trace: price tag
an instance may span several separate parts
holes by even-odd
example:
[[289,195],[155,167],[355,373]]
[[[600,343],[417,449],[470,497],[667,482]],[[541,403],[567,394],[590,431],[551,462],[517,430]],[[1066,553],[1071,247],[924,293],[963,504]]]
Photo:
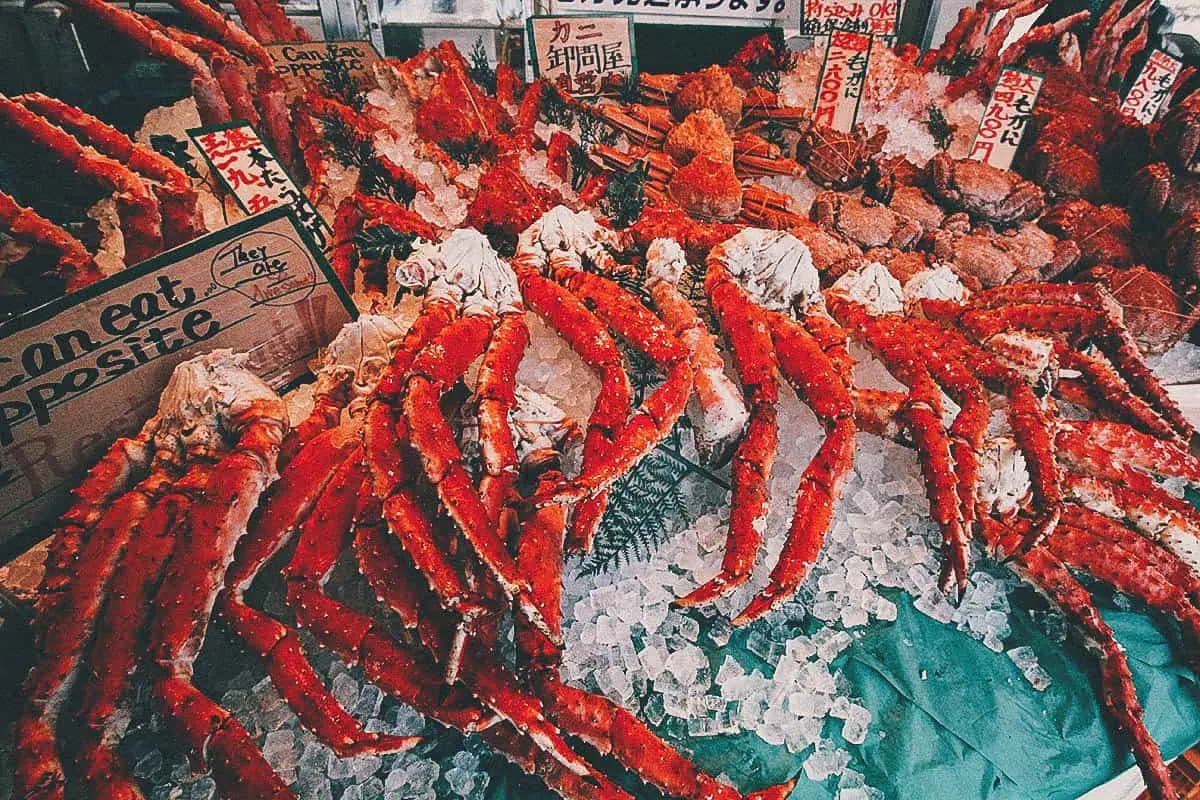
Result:
[[255,214],[267,209],[282,205],[291,207],[306,230],[321,250],[328,252],[332,245],[332,229],[284,169],[272,151],[261,139],[252,126],[244,122],[234,122],[187,130],[189,135],[214,173],[234,196],[242,210],[249,214]]
[[899,0],[803,0],[800,31],[807,35],[828,35],[837,30],[850,31],[878,36],[897,36],[903,5]]
[[836,130],[848,132],[853,129],[857,117],[869,61],[873,36],[856,32],[835,30],[830,34],[822,67],[814,109],[814,120]]
[[633,18],[629,15],[590,15],[586,16],[532,16],[526,21],[535,75],[552,81],[567,93],[579,96],[594,96],[600,93],[605,77],[619,75],[628,79],[637,73]]
[[1156,48],[1152,53],[1123,100],[1120,111],[1126,116],[1144,124],[1150,124],[1165,100],[1183,66],[1181,61]]
[[968,158],[982,161],[1001,169],[1010,169],[1015,155],[1032,114],[1043,80],[1041,74],[1014,67],[1005,67],[1001,72],[981,120],[980,127]]
[[222,347],[249,354],[249,367],[277,389],[287,387],[307,372],[307,363],[357,312],[324,258],[287,207],[279,207],[188,243],[0,325],[0,561],[9,559],[49,532],[50,523],[67,508],[68,493],[117,437],[135,432],[156,410],[159,396],[177,363]]
[[323,62],[334,57],[345,66],[351,76],[359,81],[360,85],[369,83],[372,66],[382,58],[370,41],[348,40],[335,42],[313,41],[269,44],[263,45],[274,63],[276,73],[281,77],[289,100],[294,100],[305,92],[310,84],[320,80],[323,75]]
[[800,16],[800,0],[551,0],[550,11],[553,15],[593,15],[597,13],[623,13],[636,16],[639,22],[658,24],[702,25],[708,24],[752,26],[778,24],[783,27],[794,27]]

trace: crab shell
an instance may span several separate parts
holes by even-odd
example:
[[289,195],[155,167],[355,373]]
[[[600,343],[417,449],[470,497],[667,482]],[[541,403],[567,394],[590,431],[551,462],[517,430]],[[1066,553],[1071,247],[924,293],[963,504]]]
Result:
[[1195,174],[1200,173],[1200,161],[1197,157],[1200,148],[1200,104],[1184,102],[1170,110],[1164,117],[1157,133],[1154,138],[1154,145],[1163,159],[1176,169]]
[[821,192],[815,199],[811,213],[818,224],[843,236],[865,249],[880,247],[892,247],[903,250],[913,246],[924,232],[922,226],[885,205],[869,199],[863,199],[836,192]]
[[606,252],[606,248],[619,249],[621,240],[616,232],[600,224],[588,210],[576,212],[562,204],[551,209],[521,233],[517,247],[518,257],[531,258],[537,266],[543,267],[548,264],[551,256],[565,256],[581,262],[585,258],[593,262],[600,260]]
[[1045,207],[1044,193],[1039,187],[1009,171],[999,169],[983,162],[968,159],[956,160],[944,153],[939,153],[929,161],[932,192],[937,199],[982,220],[997,224],[1005,225],[1036,218]]
[[1015,441],[1008,437],[993,437],[986,442],[980,453],[977,492],[977,501],[987,509],[1004,516],[1017,513],[1030,492],[1031,484],[1024,456],[1017,447]]
[[404,329],[392,318],[378,314],[362,314],[354,321],[346,324],[323,350],[317,368],[318,380],[338,382],[348,377],[353,379],[352,392],[355,397],[363,397],[369,393],[389,367],[392,355],[405,335]]
[[515,274],[493,249],[486,236],[472,228],[459,228],[440,243],[421,243],[408,258],[397,267],[396,276],[401,286],[416,290],[427,288],[430,299],[445,299],[461,307],[464,314],[490,313],[495,314],[518,310],[523,306]]
[[673,238],[660,238],[653,240],[647,248],[646,253],[646,271],[648,283],[655,281],[663,281],[673,286],[677,285],[687,268],[687,256],[682,248]]
[[770,310],[785,313],[806,310],[811,304],[821,302],[818,272],[813,264],[811,252],[801,240],[787,232],[754,228],[746,228],[713,249],[710,257],[719,261],[751,296],[755,303]]

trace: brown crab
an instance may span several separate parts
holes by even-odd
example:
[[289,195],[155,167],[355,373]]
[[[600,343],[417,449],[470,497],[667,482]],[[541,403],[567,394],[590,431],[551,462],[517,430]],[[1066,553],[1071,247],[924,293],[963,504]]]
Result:
[[865,126],[857,125],[852,132],[838,131],[813,121],[797,144],[796,160],[806,165],[808,177],[816,183],[826,188],[842,190],[854,188],[862,183],[866,175],[873,156],[879,152],[889,132],[884,128],[872,135],[868,135]]
[[1155,162],[1144,167],[1133,175],[1130,186],[1129,208],[1141,219],[1150,223],[1171,222],[1200,210],[1200,177],[1175,172],[1164,162]]
[[731,222],[741,210],[743,197],[741,184],[736,175],[731,162],[708,153],[699,153],[687,165],[676,169],[668,184],[667,191],[669,197],[690,214],[704,219]]
[[827,191],[817,195],[811,210],[812,219],[822,227],[836,233],[863,248],[888,247],[903,250],[914,246],[923,234],[923,228],[919,223],[874,200],[857,197],[839,192]]
[[1073,241],[1080,250],[1079,264],[1083,269],[1103,264],[1117,267],[1130,267],[1134,262],[1132,223],[1129,212],[1119,206],[1109,205],[1096,206],[1086,200],[1078,199],[1058,204],[1047,211],[1038,222],[1044,230],[1062,239]]
[[1035,218],[1044,210],[1045,198],[1042,189],[1012,172],[994,167],[983,162],[966,159],[957,160],[944,153],[939,153],[929,161],[930,187],[935,198],[952,208],[967,212],[974,219],[996,225],[1010,225]]
[[1186,335],[1196,321],[1196,309],[1178,294],[1166,276],[1140,265],[1129,268],[1119,268],[1108,266],[1095,267],[1080,274],[1079,280],[1103,284],[1122,306],[1125,326],[1134,337],[1140,350],[1146,354],[1163,353]]
[[713,65],[702,70],[683,77],[671,97],[670,108],[676,119],[682,120],[695,111],[706,109],[713,111],[722,119],[730,130],[736,127],[742,118],[743,104],[742,95],[734,85],[728,73],[721,66]]
[[1194,93],[1167,112],[1154,138],[1154,145],[1162,159],[1178,170],[1194,174],[1200,174],[1200,98]]
[[800,220],[787,231],[807,245],[812,255],[813,263],[821,275],[822,282],[831,282],[851,269],[858,269],[865,265],[863,250],[859,246],[844,237],[809,220]]
[[[1007,283],[1043,280],[1058,274],[1072,265],[1078,257],[1078,248],[1072,243],[1058,240],[1033,225],[1029,224],[1004,232],[997,232],[987,226],[980,226],[967,233],[951,230],[937,230],[932,233],[929,240],[931,253],[935,261],[951,263],[969,288],[988,288]],[[973,282],[978,283],[976,287],[969,286]]]
[[1081,198],[1096,203],[1102,202],[1106,194],[1101,165],[1095,150],[1073,143],[1039,138],[1026,154],[1022,165],[1025,173],[1052,197],[1063,199],[1074,199]]
[[1173,224],[1167,233],[1164,263],[1169,273],[1185,285],[1194,286],[1200,283],[1200,212],[1196,212],[1183,217]]

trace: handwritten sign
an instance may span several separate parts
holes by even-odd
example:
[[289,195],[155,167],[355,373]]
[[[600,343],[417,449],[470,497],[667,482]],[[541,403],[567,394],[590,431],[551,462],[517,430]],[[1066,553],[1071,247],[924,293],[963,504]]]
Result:
[[777,24],[793,27],[800,14],[800,0],[551,0],[550,11],[552,15],[593,15],[599,12],[636,15],[639,22],[659,24],[745,24],[749,26]]
[[291,207],[306,230],[324,252],[331,247],[331,228],[283,168],[274,154],[247,122],[235,122],[188,130],[188,134],[193,140],[213,172],[233,195],[246,214],[255,214],[267,209],[282,205]]
[[848,31],[833,31],[830,35],[821,72],[814,109],[814,120],[839,131],[850,131],[855,125],[865,80],[873,37],[869,35]]
[[531,16],[526,22],[535,75],[554,81],[566,93],[581,96],[598,95],[606,76],[618,75],[628,78],[636,75],[633,17],[627,15],[563,16]]
[[363,84],[368,82],[372,65],[382,59],[370,41],[347,40],[343,41],[312,41],[268,44],[264,45],[274,64],[276,73],[282,78],[289,101],[302,95],[312,83],[320,80],[323,75],[323,63],[333,57],[346,67],[350,75]]
[[131,433],[155,412],[160,394],[177,363],[222,347],[249,354],[249,367],[279,390],[306,373],[308,360],[357,313],[323,257],[287,207],[278,207],[186,244],[0,325],[0,560],[6,560],[47,533],[50,521],[65,509],[68,493],[117,437]]
[[902,9],[901,0],[803,0],[800,32],[809,35],[827,35],[837,30],[850,31],[878,36],[897,36]]
[[1154,49],[1126,95],[1120,109],[1123,114],[1143,124],[1150,124],[1168,95],[1183,66],[1181,61],[1160,50]]
[[969,156],[1001,169],[1009,169],[1029,121],[1043,81],[1042,75],[1015,67],[1005,67],[1001,72],[987,105]]

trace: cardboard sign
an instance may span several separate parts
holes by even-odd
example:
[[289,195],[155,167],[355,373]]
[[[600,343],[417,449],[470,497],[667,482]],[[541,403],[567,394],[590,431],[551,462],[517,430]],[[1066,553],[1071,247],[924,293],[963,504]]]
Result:
[[999,75],[996,86],[988,102],[970,153],[969,158],[982,161],[1001,169],[1009,169],[1029,121],[1043,81],[1042,75],[1015,67],[1005,67]]
[[658,24],[702,25],[709,24],[735,24],[753,27],[775,24],[786,27],[793,27],[800,14],[800,0],[551,0],[550,13],[556,15],[593,15],[597,13],[622,13],[637,16],[638,22]]
[[283,80],[288,98],[292,100],[303,94],[311,83],[319,81],[323,75],[322,63],[331,57],[335,58],[347,67],[349,73],[361,83],[368,82],[372,65],[381,60],[381,56],[370,41],[312,41],[268,44],[264,46],[274,63],[276,72]]
[[332,246],[332,229],[284,169],[274,154],[248,123],[241,121],[187,130],[188,134],[202,154],[212,171],[233,195],[244,212],[251,215],[281,205],[291,206],[301,223],[320,249],[327,252]]
[[590,15],[586,16],[532,16],[527,19],[527,30],[535,75],[555,82],[563,91],[576,96],[594,96],[599,94],[605,78],[612,75],[637,76],[633,18],[628,15]]
[[857,116],[869,61],[873,36],[847,31],[834,31],[830,35],[821,72],[814,109],[814,120],[833,129],[847,132],[853,129]]
[[897,36],[903,5],[899,0],[803,0],[800,28],[801,32],[808,35],[827,35],[837,30],[850,31],[877,36]]
[[1170,91],[1183,66],[1181,61],[1160,50],[1154,49],[1126,95],[1120,109],[1123,114],[1143,124],[1151,124]]
[[53,519],[66,509],[69,491],[117,438],[134,432],[156,411],[160,394],[177,363],[222,347],[250,354],[249,367],[275,388],[282,389],[307,372],[307,363],[356,313],[351,301],[288,207],[280,207],[199,238],[0,325],[0,560],[7,560],[48,533]]

